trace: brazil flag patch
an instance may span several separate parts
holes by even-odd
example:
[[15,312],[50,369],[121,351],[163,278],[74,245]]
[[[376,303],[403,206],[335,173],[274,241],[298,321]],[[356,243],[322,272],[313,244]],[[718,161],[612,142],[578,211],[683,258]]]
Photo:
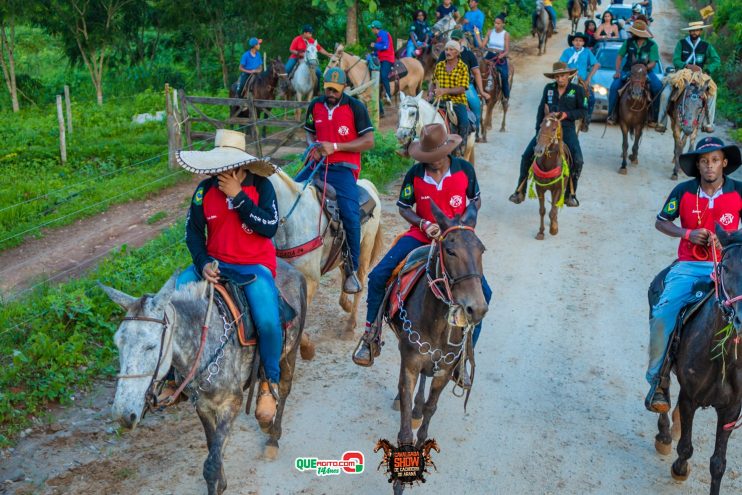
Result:
[[674,198],[667,202],[667,203],[664,209],[664,212],[668,214],[673,214],[677,209],[677,202]]
[[411,198],[413,193],[412,190],[412,186],[411,184],[407,184],[404,188],[402,192],[402,198],[406,199],[410,199]]
[[193,203],[196,205],[201,205],[203,202],[203,187],[199,187],[196,191],[193,198]]

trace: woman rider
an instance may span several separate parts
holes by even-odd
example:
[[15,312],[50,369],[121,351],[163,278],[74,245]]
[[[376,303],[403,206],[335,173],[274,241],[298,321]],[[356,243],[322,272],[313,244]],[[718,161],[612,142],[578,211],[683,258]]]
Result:
[[[508,61],[507,57],[509,53],[510,36],[508,32],[504,29],[506,14],[501,12],[495,19],[494,24],[494,28],[489,30],[485,37],[485,42],[480,38],[479,31],[475,32],[479,46],[485,46],[487,52],[484,58],[493,63],[501,78],[501,86],[504,98],[508,99],[510,94],[508,66]],[[488,76],[486,87],[486,91],[490,91],[493,84]]]

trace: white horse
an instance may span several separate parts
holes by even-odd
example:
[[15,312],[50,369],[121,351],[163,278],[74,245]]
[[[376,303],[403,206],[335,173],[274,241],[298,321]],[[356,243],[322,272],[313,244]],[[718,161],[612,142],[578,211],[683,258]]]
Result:
[[[277,249],[283,250],[301,246],[327,231],[328,220],[320,206],[321,192],[311,185],[302,191],[302,184],[296,182],[280,169],[269,178],[275,189],[281,222],[277,232],[273,239]],[[361,250],[359,259],[358,278],[364,283],[370,266],[381,254],[383,247],[383,233],[381,227],[381,203],[378,192],[371,181],[360,179],[357,184],[366,189],[376,203],[371,218],[361,227]],[[331,251],[331,243],[327,238],[321,247],[299,256],[285,259],[306,276],[308,301],[311,302],[319,286],[321,271]],[[361,299],[360,293],[354,295],[352,305],[349,301],[348,294],[341,292],[339,303],[344,310],[350,314],[345,324],[344,331],[339,335],[343,338],[352,339],[356,324],[358,307]],[[328,271],[333,270],[338,267],[342,270],[342,259],[339,259]],[[306,346],[312,344],[307,341],[302,341],[302,357],[306,355]],[[296,204],[290,215],[288,211]]]
[[[423,93],[421,92],[416,96],[408,96],[402,92],[398,113],[398,127],[395,135],[400,143],[406,148],[414,139],[418,138],[424,125],[438,123],[446,126],[449,133],[450,131],[447,122],[441,114],[435,107],[422,97]],[[475,135],[472,131],[467,138],[464,153],[464,159],[474,164],[475,156],[474,151]]]
[[[307,44],[307,48],[302,59],[298,63],[291,78],[291,85],[296,94],[296,99],[300,102],[305,101],[309,102],[313,98],[315,89],[317,82],[316,68],[319,64],[316,45],[311,44]],[[299,115],[297,112],[297,119]]]
[[439,40],[448,41],[451,32],[455,29],[457,25],[457,21],[453,18],[452,14],[448,14],[440,19],[433,25],[432,30],[433,33]]

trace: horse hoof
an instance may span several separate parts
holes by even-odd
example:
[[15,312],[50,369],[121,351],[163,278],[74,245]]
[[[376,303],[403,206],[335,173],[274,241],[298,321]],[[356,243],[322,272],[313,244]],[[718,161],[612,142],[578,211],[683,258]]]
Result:
[[279,447],[277,446],[270,445],[266,445],[263,452],[263,456],[265,460],[267,460],[272,461],[277,459],[279,451]]
[[558,234],[558,228],[550,228],[550,235],[555,236]]
[[636,166],[638,165],[638,159],[631,159],[630,157],[630,161],[631,165]]
[[339,303],[342,309],[347,313],[351,313],[352,309],[352,304],[349,298],[344,292],[340,297]]
[[624,167],[623,167],[618,170],[619,175],[620,174],[623,175],[627,175],[627,169]]
[[691,471],[691,467],[689,463],[686,464],[686,472],[684,475],[676,473],[675,468],[675,464],[674,462],[671,466],[671,477],[677,481],[683,482],[687,480]]
[[507,131],[506,130],[505,127],[501,127],[499,131],[499,132],[503,133]]
[[670,454],[672,451],[672,443],[664,443],[657,439],[655,441],[655,448],[657,452],[661,455],[665,456]]
[[315,347],[314,345],[304,333],[300,345],[300,354],[303,360],[308,361],[312,360],[315,356]]
[[392,410],[396,411],[400,411],[400,400],[398,399],[394,399],[392,405]]
[[415,418],[413,417],[411,421],[411,426],[413,430],[415,430],[419,428],[421,426],[423,418]]
[[544,240],[544,234],[542,233],[538,233],[535,237],[536,240]]
[[676,181],[678,180],[678,176],[677,173],[673,173],[671,176],[671,180]]

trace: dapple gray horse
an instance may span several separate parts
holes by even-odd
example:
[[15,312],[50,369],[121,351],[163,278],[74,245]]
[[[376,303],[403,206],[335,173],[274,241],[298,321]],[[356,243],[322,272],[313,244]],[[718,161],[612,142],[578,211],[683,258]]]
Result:
[[[317,49],[315,45],[308,44],[303,58],[298,62],[291,78],[291,86],[296,94],[296,99],[300,102],[305,101],[309,102],[313,98],[314,92],[317,82],[316,68],[319,63],[317,53]],[[297,112],[297,118],[301,115]]]
[[[142,418],[148,405],[147,396],[154,391],[172,366],[180,377],[187,376],[196,359],[200,341],[201,329],[207,314],[208,286],[206,282],[193,283],[175,292],[175,275],[154,295],[145,295],[138,298],[109,287],[102,286],[111,299],[126,310],[126,317],[113,338],[119,351],[120,372],[111,415],[127,428],[135,428]],[[214,305],[209,321],[203,353],[193,381],[185,389],[194,403],[205,432],[209,452],[202,469],[209,495],[221,495],[228,485],[223,466],[224,449],[233,421],[241,408],[244,388],[250,378],[256,347],[241,347],[228,320],[222,318]],[[279,260],[276,282],[284,297],[297,312],[296,319],[286,333],[286,340],[280,363],[281,370],[280,393],[275,419],[269,427],[264,456],[269,459],[277,458],[283,411],[291,388],[298,346],[306,316],[306,284],[302,274],[285,262]]]
[[536,8],[536,32],[538,36],[539,44],[538,56],[544,54],[546,50],[546,44],[547,40],[552,34],[552,30],[553,30],[550,17],[548,12],[544,6],[543,0],[538,0]]

